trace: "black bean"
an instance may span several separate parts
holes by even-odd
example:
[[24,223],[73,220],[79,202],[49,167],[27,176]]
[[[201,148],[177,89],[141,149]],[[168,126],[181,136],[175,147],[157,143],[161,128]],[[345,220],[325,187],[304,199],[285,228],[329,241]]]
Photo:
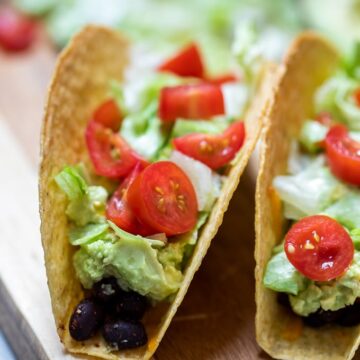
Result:
[[83,300],[76,306],[70,320],[69,327],[70,334],[73,339],[79,341],[83,341],[88,339],[95,335],[95,334],[102,324],[104,319],[104,312],[100,304],[99,304],[93,299],[89,298]]
[[111,301],[115,299],[122,291],[119,286],[116,279],[113,277],[109,277],[103,279],[95,284],[94,283],[93,289],[93,293],[95,298],[102,302],[106,303]]
[[353,305],[349,306],[346,307],[342,309],[340,317],[337,319],[337,323],[342,326],[348,327],[355,326],[359,324],[360,324],[360,303],[358,299]]
[[326,311],[322,309],[319,309],[319,310],[314,313],[313,313],[308,316],[303,318],[305,324],[311,327],[320,327],[325,325],[331,323],[335,322],[341,316],[341,312],[339,311]]
[[146,332],[144,327],[142,323],[138,321],[111,320],[107,321],[103,327],[102,332],[104,338],[107,343],[113,347],[120,350],[129,349],[139,347],[145,345],[148,341]]
[[135,292],[131,291],[129,292],[124,292],[116,299],[115,308],[115,312],[119,318],[127,320],[140,320],[143,316],[147,308],[147,299],[143,296]]

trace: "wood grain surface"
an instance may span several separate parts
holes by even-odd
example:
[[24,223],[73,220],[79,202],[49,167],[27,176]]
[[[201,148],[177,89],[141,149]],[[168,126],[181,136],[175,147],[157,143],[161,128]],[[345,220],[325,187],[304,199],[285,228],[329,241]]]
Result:
[[[64,353],[57,337],[50,312],[50,306],[40,245],[38,226],[36,178],[38,162],[39,137],[44,99],[56,56],[56,52],[45,38],[41,35],[32,50],[22,55],[10,55],[0,54],[0,115],[0,144],[4,140],[0,158],[1,171],[5,173],[13,161],[15,166],[7,179],[10,188],[0,190],[2,199],[10,190],[13,200],[13,216],[9,221],[0,222],[0,227],[7,227],[8,233],[0,228],[0,325],[9,339],[19,359],[70,359],[74,357]],[[235,194],[220,231],[214,241],[181,306],[155,356],[157,360],[245,359],[271,359],[257,347],[254,335],[254,317],[255,313],[254,292],[254,182],[247,171],[243,177],[239,189]],[[23,229],[22,213],[32,223]],[[25,243],[32,238],[34,250],[29,249]],[[32,209],[23,209],[24,203]]]

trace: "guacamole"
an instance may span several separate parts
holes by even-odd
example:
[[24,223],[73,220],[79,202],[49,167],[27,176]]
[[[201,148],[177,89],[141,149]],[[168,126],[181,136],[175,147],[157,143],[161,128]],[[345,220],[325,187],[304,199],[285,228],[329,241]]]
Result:
[[89,289],[97,282],[106,277],[114,276],[123,290],[132,290],[147,297],[153,301],[162,301],[178,291],[183,278],[182,272],[184,265],[189,258],[196,243],[199,229],[204,223],[207,217],[208,212],[201,212],[195,230],[175,237],[173,242],[166,245],[162,241],[150,239],[123,231],[114,224],[106,220],[104,213],[105,203],[108,196],[107,190],[100,186],[88,186],[82,166],[73,167],[66,167],[55,178],[56,182],[68,197],[68,203],[66,213],[72,224],[69,228],[69,240],[72,245],[80,247],[74,255],[74,266],[77,276],[84,288]]

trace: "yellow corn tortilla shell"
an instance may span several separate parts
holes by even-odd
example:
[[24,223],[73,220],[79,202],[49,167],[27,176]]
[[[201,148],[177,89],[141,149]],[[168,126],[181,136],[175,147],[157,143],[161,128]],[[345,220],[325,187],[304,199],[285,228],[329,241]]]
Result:
[[251,108],[246,117],[246,139],[244,145],[228,175],[221,194],[211,213],[207,222],[202,231],[193,255],[187,267],[182,285],[172,303],[163,304],[149,310],[144,320],[149,339],[147,346],[132,350],[117,352],[112,352],[100,336],[84,342],[75,342],[70,336],[68,329],[69,320],[74,307],[84,296],[83,290],[75,274],[72,262],[72,258],[76,248],[69,243],[67,233],[68,225],[65,211],[67,202],[65,196],[55,183],[53,178],[64,166],[84,162],[88,169],[92,169],[84,140],[84,133],[89,118],[96,107],[107,97],[109,79],[120,80],[128,62],[129,44],[121,35],[108,29],[95,26],[89,26],[76,35],[61,55],[58,61],[50,88],[46,107],[42,133],[41,150],[42,158],[40,172],[40,204],[42,241],[53,312],[59,336],[66,349],[73,353],[84,354],[106,359],[147,359],[152,356],[184,297],[192,279],[221,223],[233,193],[237,186],[241,175],[258,139],[272,84],[270,80],[273,71],[268,72],[268,81],[263,81]]
[[260,167],[256,192],[256,246],[255,250],[256,266],[256,302],[257,306],[256,321],[256,335],[259,345],[272,356],[277,359],[308,360],[327,360],[348,359],[352,358],[360,340],[360,327],[347,328],[336,326],[332,326],[316,329],[303,326],[302,321],[289,310],[278,304],[277,299],[277,293],[264,287],[262,281],[267,263],[271,257],[273,247],[281,241],[283,219],[281,203],[272,186],[273,177],[286,173],[290,142],[297,138],[302,124],[305,120],[313,115],[313,97],[318,86],[335,71],[339,60],[337,52],[325,40],[313,33],[304,33],[295,40],[289,50],[282,65],[274,94],[275,98],[272,104],[263,134]]

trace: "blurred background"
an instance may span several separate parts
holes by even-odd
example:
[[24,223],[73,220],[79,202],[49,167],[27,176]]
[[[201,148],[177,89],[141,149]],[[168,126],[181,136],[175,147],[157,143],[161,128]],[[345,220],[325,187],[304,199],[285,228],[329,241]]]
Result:
[[[0,172],[2,176],[1,196],[4,205],[0,213],[0,360],[14,359],[12,348],[20,347],[14,353],[23,353],[22,359],[43,358],[30,347],[39,347],[38,343],[47,343],[44,358],[65,358],[55,336],[55,330],[44,326],[45,322],[52,323],[38,230],[39,224],[37,209],[37,170],[39,155],[39,136],[46,91],[57,56],[73,34],[86,24],[91,23],[107,25],[126,34],[143,53],[169,54],[181,45],[193,40],[201,44],[210,72],[214,74],[224,73],[230,67],[234,51],[249,54],[243,60],[245,66],[251,66],[256,58],[279,61],[290,42],[296,34],[306,29],[315,29],[333,41],[345,55],[360,38],[360,0],[129,0],[0,0]],[[239,286],[233,287],[231,307],[240,306],[238,322],[242,325],[234,330],[234,323],[228,322],[227,337],[232,331],[239,337],[241,346],[246,346],[254,358],[266,358],[256,346],[253,333],[253,322],[255,307],[253,303],[253,260],[250,258],[236,269],[232,268],[220,283],[220,291],[224,292],[235,283],[245,284],[249,290],[244,294]],[[158,359],[169,359],[169,354],[180,353],[181,340],[191,347],[198,342],[216,343],[217,321],[206,336],[201,334],[203,325],[184,325],[193,305],[201,307],[201,293],[193,285],[177,319],[171,327],[159,351]],[[230,250],[223,246],[222,253],[214,244],[194,284],[205,283],[210,275],[216,276],[216,257],[220,255],[234,261]],[[253,213],[253,181],[245,176],[243,192],[237,195],[242,201],[236,211]],[[208,344],[206,349],[198,349],[194,358],[224,358]],[[253,231],[244,237],[244,246],[251,255],[253,249]],[[226,302],[218,302],[215,298],[209,311],[217,312]],[[253,214],[242,219],[244,226],[252,227]],[[150,57],[143,56],[137,61],[146,63]],[[173,333],[180,339],[178,343],[171,337]],[[42,306],[34,311],[35,303]],[[227,220],[236,224],[237,218]],[[3,332],[9,341],[4,341]],[[28,349],[26,343],[32,343]]]

